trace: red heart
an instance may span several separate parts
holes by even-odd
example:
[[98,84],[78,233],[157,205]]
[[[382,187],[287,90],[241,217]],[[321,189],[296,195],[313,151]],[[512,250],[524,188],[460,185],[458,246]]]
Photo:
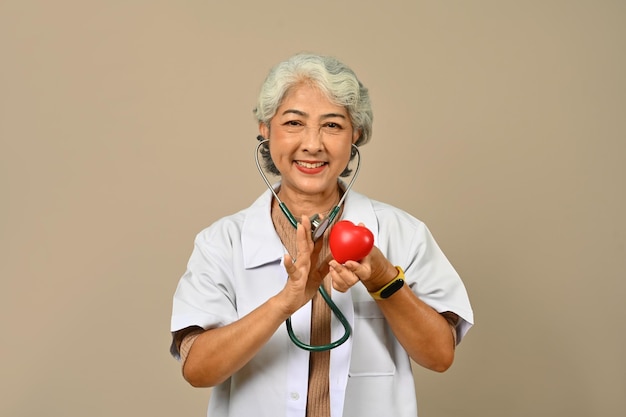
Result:
[[329,240],[329,246],[332,254],[336,261],[342,264],[349,260],[359,261],[368,255],[372,248],[374,243],[374,237],[371,231],[363,226],[356,226],[351,221],[343,220],[336,223],[330,231]]

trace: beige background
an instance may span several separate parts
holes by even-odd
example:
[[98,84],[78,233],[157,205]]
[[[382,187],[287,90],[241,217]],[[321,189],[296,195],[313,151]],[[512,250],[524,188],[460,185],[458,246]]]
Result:
[[191,250],[195,234],[216,219],[248,205],[265,189],[252,160],[256,129],[251,112],[261,82],[271,65],[298,51],[333,54],[351,65],[370,89],[375,113],[373,141],[363,149],[363,171],[354,189],[403,208],[425,221],[467,284],[478,323],[460,347],[455,365],[443,375],[416,368],[421,417],[622,416],[626,415],[626,367],[623,355],[626,284],[626,114],[626,3],[618,1],[365,1],[361,0],[234,2],[193,1],[1,1],[0,6],[0,318],[1,329],[0,416],[203,416],[209,391],[188,387],[168,352],[171,297]]

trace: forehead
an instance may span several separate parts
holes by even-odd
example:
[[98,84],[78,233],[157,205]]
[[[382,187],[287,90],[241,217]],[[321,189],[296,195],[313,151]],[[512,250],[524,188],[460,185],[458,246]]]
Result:
[[277,111],[277,116],[288,110],[299,110],[311,115],[333,113],[348,116],[348,112],[345,107],[334,102],[318,87],[309,83],[303,83],[292,86],[286,93]]

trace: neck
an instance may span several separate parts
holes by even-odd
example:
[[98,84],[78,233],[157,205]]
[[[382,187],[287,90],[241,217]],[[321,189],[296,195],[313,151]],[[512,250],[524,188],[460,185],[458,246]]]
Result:
[[309,217],[318,214],[324,216],[330,212],[339,202],[341,198],[341,191],[338,184],[337,187],[327,190],[322,193],[313,195],[300,193],[294,190],[289,190],[281,186],[277,194],[294,216],[299,220],[303,215]]

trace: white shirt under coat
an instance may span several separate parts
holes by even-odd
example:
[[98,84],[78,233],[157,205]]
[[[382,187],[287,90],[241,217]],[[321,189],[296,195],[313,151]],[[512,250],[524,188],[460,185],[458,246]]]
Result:
[[[283,263],[285,250],[271,220],[272,193],[268,190],[248,208],[219,220],[198,234],[185,274],[181,278],[174,296],[171,323],[172,332],[194,325],[208,329],[227,325],[246,315],[284,288],[287,276]],[[357,284],[345,293],[332,291],[332,298],[351,324],[354,332],[347,342],[331,351],[330,376],[331,417],[415,417],[417,413],[414,382],[409,357],[392,332],[377,305],[363,285]],[[362,223],[373,232],[375,244],[393,264],[401,266],[405,271],[406,282],[418,297],[438,312],[451,311],[461,318],[456,330],[458,343],[473,324],[473,312],[463,283],[423,223],[400,209],[368,198],[351,190],[345,201],[342,217],[356,224]],[[250,362],[224,382],[212,389],[208,412],[209,417],[268,416],[305,417],[309,364],[309,353],[293,344],[287,334],[285,326],[281,326]],[[309,343],[311,307],[309,302],[292,316],[293,331],[304,343]],[[344,333],[343,327],[333,315],[331,340],[338,340]]]

